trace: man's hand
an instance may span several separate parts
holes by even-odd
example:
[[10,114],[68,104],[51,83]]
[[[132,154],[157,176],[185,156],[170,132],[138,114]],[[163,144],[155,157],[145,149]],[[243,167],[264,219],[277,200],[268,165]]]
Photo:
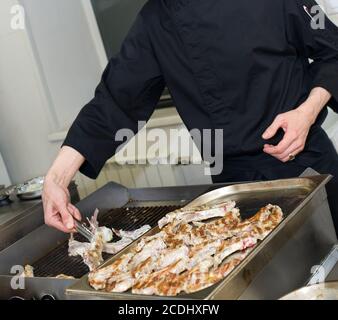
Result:
[[276,146],[265,144],[263,151],[283,162],[289,161],[291,156],[295,156],[303,151],[305,146],[308,135],[311,127],[314,123],[320,112],[327,103],[331,96],[329,92],[322,88],[314,88],[312,91],[308,99],[301,106],[294,110],[278,115],[268,129],[263,133],[263,139],[268,140],[275,136],[278,130],[282,128],[285,133],[281,142]]
[[43,197],[43,203],[45,215],[45,223],[50,226],[59,229],[59,230],[67,233],[74,232],[74,221],[73,217],[81,221],[81,215],[77,208],[70,204],[70,195],[67,187],[63,186],[51,177],[47,176],[44,186]]
[[46,176],[44,184],[43,195],[42,195],[44,211],[45,223],[50,226],[67,233],[74,232],[75,225],[74,224],[74,216],[77,220],[81,220],[81,215],[78,209],[70,203],[70,195],[68,190],[68,186],[73,177],[84,161],[83,156],[73,149],[68,147],[63,147],[53,165]]
[[304,114],[300,110],[296,109],[286,113],[278,115],[272,124],[266,131],[263,136],[264,139],[271,139],[277,132],[281,127],[285,133],[284,137],[280,143],[276,146],[270,145],[268,144],[264,145],[263,151],[273,156],[282,162],[286,162],[290,160],[290,155],[295,156],[304,150],[305,145],[308,134],[312,124],[311,120]]

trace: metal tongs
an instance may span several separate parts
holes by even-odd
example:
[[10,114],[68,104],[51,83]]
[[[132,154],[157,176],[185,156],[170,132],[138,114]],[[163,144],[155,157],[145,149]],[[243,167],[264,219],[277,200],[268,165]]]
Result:
[[74,217],[75,224],[75,228],[77,232],[83,236],[90,242],[91,242],[94,236],[92,232],[82,223],[76,219]]

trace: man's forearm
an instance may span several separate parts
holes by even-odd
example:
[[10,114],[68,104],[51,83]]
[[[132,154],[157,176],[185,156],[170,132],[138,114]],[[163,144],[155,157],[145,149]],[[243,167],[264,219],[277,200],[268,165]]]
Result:
[[46,180],[53,180],[53,182],[64,187],[68,187],[71,181],[83,163],[84,163],[85,159],[79,152],[74,149],[70,147],[65,146],[61,148],[60,152],[49,171],[46,177]]
[[304,113],[309,119],[312,125],[313,124],[314,124],[319,114],[326,105],[331,98],[333,96],[326,89],[319,87],[315,87],[311,92],[308,98],[298,109],[300,111]]

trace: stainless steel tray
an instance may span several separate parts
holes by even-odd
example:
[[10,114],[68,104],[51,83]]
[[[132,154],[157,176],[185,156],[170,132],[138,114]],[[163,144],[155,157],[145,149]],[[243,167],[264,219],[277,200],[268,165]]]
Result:
[[[291,223],[299,224],[299,222],[296,216],[301,210],[312,198],[331,178],[327,175],[320,175],[307,178],[299,178],[242,184],[226,187],[212,191],[192,201],[188,206],[194,206],[202,204],[212,204],[227,200],[235,200],[241,211],[241,216],[246,219],[256,213],[258,209],[270,203],[278,205],[283,209],[284,215],[284,219],[280,224],[265,240],[258,244],[248,257],[227,277],[219,283],[209,288],[194,294],[189,295],[185,294],[179,295],[174,299],[233,299],[238,298],[254,278],[272,258],[274,251],[279,249],[288,235],[284,233],[283,237],[277,236]],[[71,298],[108,299],[167,299],[164,297],[135,295],[129,292],[119,294],[93,290],[88,283],[88,276],[86,275],[65,291]],[[102,267],[112,264],[117,259],[134,247],[137,242],[134,243],[106,262]],[[150,236],[159,232],[159,228],[157,227],[148,232],[145,236]],[[305,216],[304,210],[301,215]]]
[[42,190],[37,190],[39,191],[29,192],[21,193],[17,193],[17,197],[21,200],[36,200],[41,198],[42,194]]
[[[16,186],[15,195],[21,200],[31,200],[40,199],[42,195],[43,184],[44,182],[44,177],[40,176],[42,177],[36,177]],[[34,187],[32,191],[31,187],[34,186]]]

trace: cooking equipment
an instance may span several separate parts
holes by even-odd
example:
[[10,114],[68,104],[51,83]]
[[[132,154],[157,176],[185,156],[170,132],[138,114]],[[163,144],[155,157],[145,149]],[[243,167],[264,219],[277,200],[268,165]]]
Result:
[[[174,206],[161,206],[156,208],[146,207],[113,209],[99,219],[100,224],[112,228],[112,227],[125,230],[134,230],[146,224],[148,224],[154,227],[159,219],[169,212],[177,208]],[[34,271],[35,275],[42,277],[55,276],[62,273],[65,274],[80,278],[88,272],[88,267],[83,262],[81,257],[68,257],[68,242],[67,240],[61,245],[33,263]],[[81,241],[87,241],[85,238],[77,234],[74,239]],[[103,254],[104,261],[112,257],[112,255],[107,254]]]
[[0,276],[0,300],[6,300],[10,299],[19,300],[53,300],[66,299],[65,293],[65,289],[72,284],[76,282],[76,280],[68,279],[38,278],[24,278],[24,285],[25,289],[13,289],[11,282],[12,282],[12,276]]
[[14,191],[18,198],[22,200],[29,200],[40,199],[42,194],[44,179],[44,177],[37,177],[27,181],[22,184],[19,184],[15,186],[15,191]]
[[44,178],[45,177],[37,177],[20,184],[10,186],[6,188],[2,189],[0,189],[0,201],[2,201],[1,199],[5,200],[9,198],[11,196],[17,196],[19,199],[24,200],[36,200],[41,198],[43,188]]
[[[276,299],[304,285],[310,276],[311,267],[320,262],[337,242],[329,210],[324,187],[330,177],[317,175],[301,183],[288,180],[279,187],[267,182],[263,190],[248,190],[237,193],[235,186],[232,190],[231,198],[237,200],[242,213],[253,214],[255,210],[267,201],[267,191],[273,203],[280,204],[286,213],[287,217],[272,235],[254,251],[242,265],[226,281],[226,286],[213,288],[214,296],[209,298]],[[77,206],[85,218],[91,216],[96,207],[100,210],[101,223],[118,229],[133,230],[145,224],[156,226],[158,220],[170,211],[187,204],[200,195],[227,185],[225,184],[137,189],[128,189],[115,183],[110,183],[77,204]],[[85,275],[88,270],[79,257],[68,257],[68,236],[45,226],[40,226],[0,252],[0,274],[8,275],[12,265],[32,264],[37,277],[55,276],[62,273],[79,278]],[[81,286],[88,284],[82,280],[73,285],[67,292],[66,298],[85,299],[111,298],[115,299],[120,297],[103,295],[86,287]],[[44,278],[44,284],[48,289],[43,292],[58,296],[52,289],[61,280],[53,279],[53,285],[47,285],[50,278]],[[32,278],[28,285],[36,284]],[[141,298],[129,294],[128,298]],[[105,260],[112,258],[108,255],[104,255]],[[40,283],[40,277],[35,281]],[[145,297],[155,299],[159,297]]]
[[[292,288],[297,288],[297,284],[303,284],[310,271],[311,267],[328,252],[336,240],[323,186],[329,181],[330,176],[315,176],[313,177],[234,185],[210,192],[191,202],[188,206],[194,206],[202,204],[212,204],[228,200],[235,200],[241,210],[243,219],[248,218],[257,212],[259,208],[269,203],[275,204],[282,207],[285,217],[281,223],[264,241],[257,245],[251,253],[228,277],[218,284],[200,292],[188,295],[185,294],[175,297],[179,299],[203,299],[278,298]],[[135,295],[129,292],[123,293],[109,293],[92,289],[88,283],[87,275],[67,290],[67,294],[74,298],[132,299],[159,299],[159,297]],[[135,243],[130,246],[106,262],[102,267],[109,265],[133,248]],[[146,234],[147,237],[156,233],[160,230],[156,227]],[[263,286],[272,275],[274,280]],[[281,268],[285,268],[281,275]],[[299,260],[303,263],[301,267]],[[275,277],[279,274],[281,278]]]
[[93,235],[91,231],[83,224],[79,221],[74,218],[75,226],[76,231],[81,235],[84,237],[90,242],[92,241]]

